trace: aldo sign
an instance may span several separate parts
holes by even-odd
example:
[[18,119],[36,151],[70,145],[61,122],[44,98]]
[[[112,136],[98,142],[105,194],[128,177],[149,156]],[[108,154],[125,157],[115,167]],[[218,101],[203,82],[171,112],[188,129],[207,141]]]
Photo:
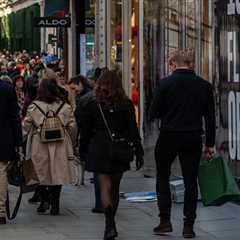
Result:
[[36,17],[38,18],[34,18],[34,25],[35,27],[46,28],[67,28],[71,27],[71,18],[67,17]]

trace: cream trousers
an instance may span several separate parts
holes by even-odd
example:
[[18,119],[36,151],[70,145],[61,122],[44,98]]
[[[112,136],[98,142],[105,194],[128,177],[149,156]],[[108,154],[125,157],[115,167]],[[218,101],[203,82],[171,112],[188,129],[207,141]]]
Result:
[[0,217],[5,217],[6,213],[6,205],[5,207],[7,193],[7,189],[8,185],[7,180],[7,175],[6,171],[7,163],[1,162],[0,163]]

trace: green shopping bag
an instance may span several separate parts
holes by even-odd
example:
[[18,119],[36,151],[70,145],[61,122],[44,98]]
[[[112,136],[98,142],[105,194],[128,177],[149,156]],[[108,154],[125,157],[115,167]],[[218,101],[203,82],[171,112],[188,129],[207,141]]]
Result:
[[201,195],[204,206],[218,206],[223,204],[229,201],[236,200],[240,199],[240,191],[234,179],[226,162],[222,157],[218,156],[209,161],[204,162],[200,167],[199,172],[199,183]]

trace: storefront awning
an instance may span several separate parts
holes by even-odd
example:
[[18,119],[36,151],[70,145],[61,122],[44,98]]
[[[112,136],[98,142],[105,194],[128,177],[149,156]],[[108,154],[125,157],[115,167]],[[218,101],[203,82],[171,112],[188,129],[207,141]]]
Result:
[[68,13],[69,11],[69,0],[49,0],[45,1],[45,16],[51,16],[55,14],[56,12],[61,11],[65,11],[63,12]]

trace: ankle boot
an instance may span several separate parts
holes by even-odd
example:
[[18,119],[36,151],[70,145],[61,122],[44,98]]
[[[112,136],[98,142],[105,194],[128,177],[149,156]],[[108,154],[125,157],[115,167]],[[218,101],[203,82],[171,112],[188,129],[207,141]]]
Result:
[[114,218],[114,212],[112,207],[107,207],[109,208],[105,209],[105,227],[104,240],[112,240],[118,236],[117,229],[116,231],[116,226]]
[[41,202],[41,196],[39,191],[39,187],[37,187],[34,193],[34,195],[27,201],[31,204],[36,204],[40,202]]
[[55,216],[59,215],[60,213],[60,195],[62,186],[51,186],[50,189],[50,204],[51,206],[50,215]]
[[39,207],[37,208],[37,212],[40,214],[45,214],[49,209],[49,194],[47,188],[47,186],[39,186],[39,193],[41,197],[41,201]]
[[40,214],[45,214],[49,209],[49,202],[47,202],[41,201],[41,202],[38,208],[37,207],[37,212]]
[[195,238],[196,236],[195,232],[194,231],[194,224],[192,224],[184,223],[183,233],[183,237],[186,238],[190,239],[191,238]]
[[159,235],[165,234],[167,233],[171,233],[173,230],[172,225],[170,219],[171,218],[161,218],[160,220],[160,224],[156,227],[153,230],[154,234]]

